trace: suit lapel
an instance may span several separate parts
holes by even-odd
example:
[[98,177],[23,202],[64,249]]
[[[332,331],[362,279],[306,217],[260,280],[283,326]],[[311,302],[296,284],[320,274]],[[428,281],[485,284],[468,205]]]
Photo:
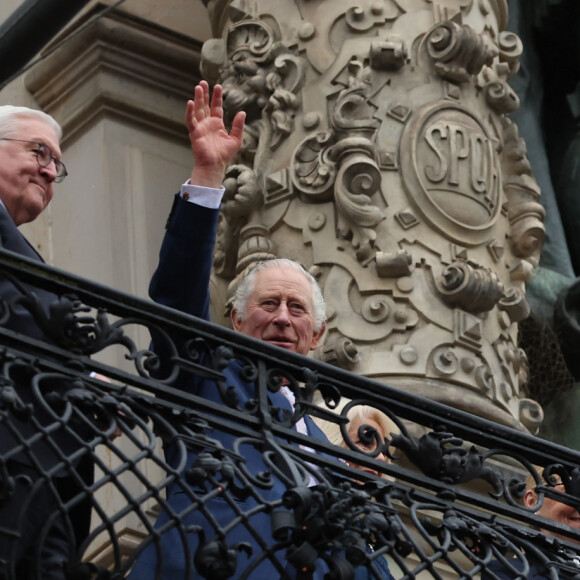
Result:
[[4,206],[0,203],[0,245],[5,249],[42,262],[45,262],[40,255],[21,232],[18,229]]

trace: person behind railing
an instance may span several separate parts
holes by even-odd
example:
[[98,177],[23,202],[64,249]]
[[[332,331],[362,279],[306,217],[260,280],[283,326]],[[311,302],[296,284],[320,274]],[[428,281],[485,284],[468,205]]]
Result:
[[[385,413],[369,405],[354,405],[346,412],[346,417],[349,421],[346,427],[348,437],[353,444],[360,448],[366,453],[374,453],[377,449],[377,439],[384,443],[392,433],[399,433],[398,427]],[[322,430],[330,442],[339,446],[350,448],[344,438],[338,421],[325,420],[317,417],[313,420]],[[365,466],[350,461],[349,466],[380,477],[386,477],[382,473]],[[349,401],[343,398],[332,412],[339,417]],[[390,458],[381,450],[374,458],[379,461],[390,462]],[[316,402],[324,408],[330,410],[323,402]]]
[[[229,135],[224,127],[221,86],[215,85],[211,101],[208,83],[202,81],[195,87],[195,99],[187,103],[186,120],[195,164],[191,176],[174,200],[160,254],[159,264],[150,284],[150,295],[156,302],[209,320],[209,283],[226,167],[242,145],[245,117],[243,112],[236,113]],[[183,490],[184,482],[176,482],[167,489],[167,506],[156,521],[156,529],[164,528],[160,541],[148,545],[140,555],[130,575],[134,580],[200,578],[239,577],[250,562],[259,562],[248,577],[254,579],[296,578],[300,573],[280,556],[278,565],[260,556],[274,544],[269,516],[251,494],[248,498],[235,498],[236,510],[218,495],[192,510],[192,496]],[[302,355],[316,348],[325,331],[325,304],[316,280],[297,263],[284,259],[262,262],[240,283],[233,301],[231,317],[233,330]],[[256,399],[255,387],[240,376],[241,363],[234,361],[224,371],[227,386],[234,385],[238,406],[242,409]],[[214,381],[193,378],[182,378],[179,388],[214,402],[223,403]],[[243,451],[246,469],[254,476],[268,471],[260,451],[246,444]],[[268,394],[271,407],[292,411],[292,392],[283,386],[281,391]],[[326,442],[325,436],[310,417],[306,416],[295,425],[297,430]],[[256,489],[266,501],[278,501],[288,488],[275,476],[271,490]],[[230,451],[235,438],[214,428],[210,435],[221,442]],[[216,552],[200,564],[198,548],[209,549],[211,539]],[[166,448],[166,460],[174,467],[179,459],[175,446]],[[163,343],[153,332],[153,348],[164,360]],[[241,549],[231,563],[228,559],[239,544],[251,547],[252,556]],[[327,570],[319,563],[312,578],[322,578]],[[186,536],[190,555],[196,564],[187,561],[183,543]],[[240,521],[239,511],[255,513]],[[194,463],[196,454],[189,452],[188,467]]]
[[[366,454],[372,454],[376,460],[388,463],[392,460],[389,455],[397,453],[392,447],[387,454],[383,448],[375,455],[378,446],[384,446],[392,434],[398,434],[400,430],[391,418],[383,412],[369,405],[353,405],[344,415],[349,421],[346,427],[346,434],[351,443],[362,450]],[[316,417],[315,422],[320,427],[331,443],[349,449],[351,448],[345,440],[338,421],[327,420]],[[377,558],[375,562],[375,568],[381,579],[388,580],[393,578],[389,566],[397,567],[394,562],[390,562],[385,558]],[[388,476],[379,471],[350,460],[347,464],[351,467],[382,478],[388,478]],[[350,401],[342,397],[339,403],[332,411],[336,416],[341,416]],[[355,573],[355,580],[362,580],[373,577],[365,570],[358,569]],[[323,408],[330,410],[322,401],[315,401]],[[368,550],[374,551],[373,545],[369,542]]]
[[[5,478],[7,495],[0,504],[0,576],[15,577],[21,580],[40,577],[44,580],[63,579],[72,544],[71,528],[66,526],[61,515],[60,504],[79,492],[78,482],[66,471],[58,471],[50,478],[59,495],[46,482],[33,488],[32,484],[37,483],[60,461],[58,456],[44,440],[31,445],[30,449],[15,456],[12,452],[26,439],[37,436],[31,420],[22,421],[6,405],[0,425],[0,455],[11,459],[6,463],[2,462],[2,478],[11,477],[12,489]],[[40,262],[42,258],[19,230],[19,226],[34,221],[47,206],[53,197],[55,183],[60,183],[67,175],[60,148],[61,128],[53,118],[40,110],[5,105],[0,107],[0,247]],[[25,292],[33,292],[42,310],[46,313],[50,305],[57,297],[41,288],[33,288],[25,284],[18,288],[6,275],[0,275],[0,299],[9,314],[4,321],[3,327],[35,339],[54,344],[39,326],[30,311],[21,304],[28,299]],[[90,521],[90,503],[83,501],[67,515],[76,533],[76,545],[87,535]],[[20,405],[31,405],[37,421],[49,420],[38,402],[33,400],[32,387],[17,380],[12,385]],[[77,474],[88,482],[92,476],[92,462],[86,454],[81,461],[73,463]],[[52,439],[65,455],[71,438],[62,429],[51,434]],[[3,385],[4,401],[8,400],[13,378],[6,375]],[[53,516],[54,520],[47,535],[45,527]]]
[[[580,530],[580,513],[576,508],[554,499],[544,496],[540,508],[536,511],[537,515],[548,519],[576,530]],[[497,578],[501,580],[511,580],[514,576],[512,572],[507,570],[504,564],[499,561],[494,561],[489,564],[488,570],[482,574],[482,580],[489,580]],[[524,497],[524,505],[532,510],[540,500],[537,489],[537,483],[535,478],[531,473],[526,480],[526,491]],[[529,563],[530,570],[527,576],[527,580],[547,580],[547,576],[541,574],[533,564]],[[565,494],[564,486],[559,475],[555,474],[551,476],[554,480],[552,487]],[[552,535],[574,543],[580,542],[546,529],[541,529],[544,533]],[[520,571],[522,567],[522,561],[514,559],[511,563],[516,570]],[[580,567],[576,564],[577,568],[576,577],[580,574]],[[494,577],[488,572],[493,572]]]

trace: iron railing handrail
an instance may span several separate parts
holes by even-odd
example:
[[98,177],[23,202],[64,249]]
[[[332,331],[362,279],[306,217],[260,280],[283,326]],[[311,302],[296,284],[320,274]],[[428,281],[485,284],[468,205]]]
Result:
[[[442,418],[459,436],[490,447],[508,442],[531,457],[534,463],[549,462],[555,454],[571,464],[580,464],[580,452],[497,423],[487,419],[370,379],[322,362],[265,343],[256,339],[143,298],[120,291],[99,283],[35,261],[0,248],[0,269],[20,276],[23,281],[38,285],[49,291],[61,293],[65,291],[77,294],[82,301],[97,307],[109,307],[128,317],[133,316],[137,318],[145,311],[151,325],[171,323],[176,330],[187,331],[193,328],[201,337],[218,342],[234,343],[241,354],[252,355],[259,351],[261,358],[272,365],[281,364],[298,374],[303,369],[319,372],[340,383],[347,393],[387,396],[397,414],[413,416],[425,424],[441,422]],[[38,341],[36,348],[50,352],[51,348]],[[63,351],[63,356],[67,356],[69,351]]]

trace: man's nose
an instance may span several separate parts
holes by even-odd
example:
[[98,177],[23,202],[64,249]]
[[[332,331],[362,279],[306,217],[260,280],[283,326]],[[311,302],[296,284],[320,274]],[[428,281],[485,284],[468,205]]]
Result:
[[40,173],[47,178],[50,182],[54,182],[57,176],[57,169],[54,160],[53,159],[46,167],[40,166]]
[[276,311],[275,323],[282,325],[289,325],[290,321],[289,311],[286,302],[281,302]]

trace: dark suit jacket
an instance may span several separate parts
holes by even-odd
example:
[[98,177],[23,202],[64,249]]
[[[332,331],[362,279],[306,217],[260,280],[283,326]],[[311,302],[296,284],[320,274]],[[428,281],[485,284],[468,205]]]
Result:
[[[55,455],[51,445],[42,440],[31,448],[35,461],[27,454],[11,455],[13,467],[8,470],[12,473],[21,473],[33,479],[43,476],[33,466],[37,462],[46,470],[52,468],[56,462],[62,461],[61,456]],[[40,262],[45,262],[42,258],[19,230],[3,205],[0,203],[0,247]],[[29,310],[18,303],[11,312],[9,318],[4,327],[27,336],[52,344],[55,342],[41,330]],[[0,453],[7,453],[20,443],[19,439],[27,439],[37,434],[36,428],[29,419],[20,420],[19,416],[9,414],[8,419],[19,434],[16,438],[11,429],[7,428],[4,422],[0,423]],[[21,372],[15,385],[18,396],[25,404],[33,404],[35,419],[42,425],[54,422],[53,418],[43,410],[43,406],[36,401],[29,382],[30,376],[25,372]],[[86,500],[76,506],[69,514],[73,527],[77,533],[77,541],[81,541],[88,533],[90,520],[90,502]],[[78,485],[64,470],[56,473],[56,484],[62,500],[66,502],[80,491]],[[22,291],[10,280],[5,276],[0,275],[0,298],[10,304],[23,296]],[[73,438],[64,428],[53,432],[52,438],[66,454],[75,451],[78,447]],[[35,295],[44,311],[48,312],[50,304],[58,299],[57,295],[40,288],[22,284],[27,291]],[[91,458],[88,454],[75,462],[76,471],[88,485],[93,479],[93,464]],[[67,384],[50,385],[58,391],[66,390]]]
[[[41,288],[19,282],[24,290],[22,290],[9,278],[0,274],[0,300],[5,301],[10,310],[9,317],[3,327],[35,339],[51,344],[56,344],[39,326],[30,310],[24,306],[22,301],[29,302],[31,296],[45,314],[49,312],[50,304],[58,300],[58,296]],[[40,262],[45,262],[18,229],[4,207],[0,204],[0,247]],[[35,398],[30,381],[35,372],[27,373],[24,367],[17,374],[15,385],[18,397],[24,404],[33,406],[35,419],[44,425],[54,422],[54,418],[44,410],[44,404]],[[54,453],[50,445],[40,442],[31,449],[36,459],[44,469],[49,469],[60,459]],[[36,434],[36,426],[27,418],[21,419],[18,414],[13,414],[9,418],[22,438],[30,438]],[[53,437],[65,453],[71,453],[79,446],[73,444],[73,439],[63,428],[53,432]],[[19,444],[18,438],[0,424],[0,453],[9,451]],[[51,389],[62,393],[69,387],[66,381],[51,383]],[[25,465],[34,464],[28,456],[22,454],[12,458]]]
[[[38,261],[43,262],[42,258],[19,230],[3,205],[0,205],[0,247]],[[18,306],[16,312],[11,315],[6,327],[31,337],[52,343],[53,341],[41,331],[29,311],[22,306]],[[5,276],[0,276],[0,298],[10,301],[22,296],[20,290],[9,280]],[[57,296],[40,288],[34,288],[24,285],[27,290],[35,293],[44,308],[48,309],[49,304],[57,298]]]
[[[171,580],[198,578],[195,568],[186,576],[186,558],[191,564],[200,541],[205,544],[216,536],[216,528],[210,520],[214,518],[219,527],[224,528],[240,517],[237,508],[246,512],[267,502],[280,500],[287,487],[275,477],[272,489],[266,490],[255,487],[260,497],[234,498],[233,504],[219,494],[207,503],[207,512],[193,507],[195,499],[192,493],[205,494],[199,489],[184,490],[183,475],[195,460],[196,455],[190,452],[183,470],[181,481],[169,486],[166,506],[155,524],[157,531],[169,527],[162,535],[158,546],[150,544],[140,556],[130,576],[133,580],[147,580],[156,578],[156,567],[160,565],[160,579]],[[160,261],[150,286],[150,295],[157,302],[205,319],[209,319],[209,284],[219,212],[187,202],[177,195],[167,225],[167,230],[160,253]],[[235,578],[246,569],[248,562],[259,559],[265,546],[272,546],[275,542],[271,535],[270,515],[262,510],[255,513],[249,518],[250,525],[257,532],[258,538],[246,527],[243,520],[227,531],[226,540],[228,547],[233,548],[240,542],[247,542],[254,552],[250,558],[244,550],[237,554],[238,566]],[[235,386],[241,409],[254,395],[254,386],[239,377],[239,363],[232,363],[225,370],[226,384]],[[222,403],[214,382],[187,377],[178,386],[186,391],[215,402]],[[248,471],[254,475],[267,470],[261,453],[251,445],[245,445],[241,451],[245,459]],[[281,576],[266,558],[251,574],[249,578],[273,580]],[[271,405],[280,409],[292,410],[289,403],[282,393],[269,394]],[[213,430],[209,435],[218,440],[225,449],[232,449],[233,437]],[[175,447],[166,450],[167,461],[175,469],[183,458]],[[305,417],[310,436],[327,439],[310,417]],[[188,553],[184,546],[184,539],[172,521],[193,530],[187,533]],[[163,357],[162,343],[153,337],[153,347]],[[314,578],[322,578],[325,571],[321,563]],[[294,578],[296,571],[287,564],[283,564],[289,567],[289,575]],[[283,561],[283,554],[277,553],[278,559]]]
[[[9,317],[3,327],[30,337],[53,344],[52,340],[44,334],[35,321],[31,312],[18,301],[26,298],[26,294],[19,289],[15,283],[6,276],[0,275],[0,299],[9,307]],[[4,249],[17,253],[37,261],[43,262],[41,257],[17,228],[4,206],[0,204],[0,246]],[[20,436],[15,436],[4,424],[0,424],[0,452],[6,452],[14,449],[19,442],[20,437],[29,438],[35,434],[35,425],[27,418],[20,419],[19,414],[11,414],[7,417],[17,429]],[[36,410],[34,416],[44,424],[50,420],[35,400],[30,383],[30,375],[22,369],[15,383],[16,394],[24,404],[32,404]],[[31,449],[36,458],[44,468],[50,468],[56,459],[49,446],[41,443]],[[47,311],[51,302],[57,299],[57,296],[42,289],[22,284],[26,292],[33,294],[37,297],[42,308]],[[28,465],[33,464],[29,456],[21,454],[16,457],[10,456],[21,464]]]

